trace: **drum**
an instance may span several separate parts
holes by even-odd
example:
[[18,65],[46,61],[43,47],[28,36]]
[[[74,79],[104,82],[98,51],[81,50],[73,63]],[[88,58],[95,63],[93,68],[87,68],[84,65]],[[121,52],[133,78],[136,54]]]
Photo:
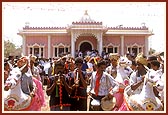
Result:
[[100,109],[100,101],[92,98],[91,104],[91,108],[95,111],[99,111]]
[[113,111],[111,110],[115,107],[116,103],[116,98],[114,97],[110,99],[109,100],[107,96],[105,96],[105,97],[101,99],[101,108],[105,111]]

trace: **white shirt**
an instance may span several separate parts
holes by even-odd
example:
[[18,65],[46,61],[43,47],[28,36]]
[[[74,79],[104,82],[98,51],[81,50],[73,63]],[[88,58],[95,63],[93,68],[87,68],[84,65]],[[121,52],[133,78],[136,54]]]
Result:
[[[100,80],[99,92],[98,93],[99,96],[103,96],[107,95],[112,91],[112,93],[116,93],[119,89],[119,85],[114,79],[111,75],[105,72],[103,72],[103,74]],[[94,71],[96,72],[93,72],[91,76],[91,80],[89,90],[92,94],[95,94],[94,90],[96,83],[96,73],[98,72]],[[112,89],[110,92],[110,88],[112,88]]]
[[88,68],[93,68],[93,64],[89,62],[87,62]]
[[109,74],[111,75],[112,74],[112,70],[113,70],[117,71],[118,67],[118,65],[115,69],[112,65],[111,63],[110,66],[107,67],[105,71]]
[[[142,80],[142,76],[137,76],[137,71],[134,71],[130,76],[130,77],[129,81],[130,85],[134,84]],[[141,84],[137,89],[133,91],[134,94],[138,94],[142,91],[143,83],[141,83]]]

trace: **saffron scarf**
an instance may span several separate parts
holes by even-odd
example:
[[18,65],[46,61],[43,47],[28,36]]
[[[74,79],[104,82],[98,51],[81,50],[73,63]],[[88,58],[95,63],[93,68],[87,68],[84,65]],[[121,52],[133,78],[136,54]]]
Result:
[[98,95],[99,89],[100,84],[101,74],[96,73],[96,84],[94,89],[96,97]]

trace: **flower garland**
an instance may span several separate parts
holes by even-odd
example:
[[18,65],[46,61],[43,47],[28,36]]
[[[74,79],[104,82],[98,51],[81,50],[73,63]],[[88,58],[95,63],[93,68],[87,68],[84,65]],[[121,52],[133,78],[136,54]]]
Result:
[[63,108],[62,99],[62,82],[60,82],[59,89],[60,101],[60,110],[64,109]]
[[[62,82],[61,80],[59,85],[58,85],[56,85],[56,94],[57,96],[55,97],[59,97],[59,99],[60,103],[56,105],[51,106],[51,108],[56,107],[58,107],[59,105],[61,111],[62,109],[63,111],[63,106],[71,106],[71,104],[63,104],[62,100],[63,98],[62,91],[63,93],[62,88],[64,87],[61,87],[65,85],[62,83]],[[58,94],[58,87],[59,86],[59,96],[58,96],[57,92]]]

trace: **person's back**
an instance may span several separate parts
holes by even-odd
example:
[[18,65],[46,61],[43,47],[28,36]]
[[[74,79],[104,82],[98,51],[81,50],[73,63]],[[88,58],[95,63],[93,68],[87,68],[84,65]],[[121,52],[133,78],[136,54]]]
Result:
[[30,94],[33,90],[33,83],[32,76],[30,72],[30,70],[28,70],[28,71],[22,74],[21,83],[21,87],[23,92],[29,95],[30,95]]
[[86,63],[85,61],[82,65],[82,71],[86,71],[86,69],[88,69],[87,61]]
[[21,79],[21,88],[24,93],[29,95],[33,95],[33,92],[32,92],[34,88],[33,84],[32,75],[31,68],[30,70],[29,64],[28,57],[24,56],[26,57],[21,57],[17,62],[17,67],[20,68],[22,74]]

